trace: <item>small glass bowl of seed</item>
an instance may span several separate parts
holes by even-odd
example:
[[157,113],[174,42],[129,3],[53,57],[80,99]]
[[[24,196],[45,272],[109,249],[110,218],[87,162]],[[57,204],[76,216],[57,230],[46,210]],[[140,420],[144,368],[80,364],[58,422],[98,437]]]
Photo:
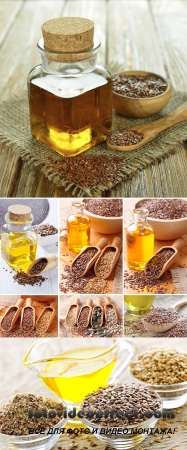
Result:
[[154,348],[150,348],[142,354],[138,355],[132,359],[129,365],[129,371],[132,381],[140,383],[144,386],[151,387],[155,392],[159,394],[162,399],[164,409],[171,409],[180,407],[186,403],[187,399],[187,354],[178,349],[171,347],[158,347]]
[[47,397],[46,393],[41,395],[29,394],[24,394],[20,393],[9,399],[5,399],[0,402],[0,448],[19,450],[50,450],[56,443],[60,436],[60,429],[64,428],[68,419],[64,418],[64,409],[66,405],[64,401],[57,400]]
[[113,384],[106,387],[102,387],[86,396],[81,405],[82,418],[83,424],[92,431],[97,428],[96,437],[111,448],[117,450],[133,448],[139,444],[148,436],[149,432],[156,424],[158,418],[162,416],[162,402],[160,397],[152,388],[138,384],[130,383]]
[[115,73],[112,78],[113,82],[113,107],[117,113],[121,114],[127,117],[142,118],[156,114],[164,108],[170,99],[172,92],[171,84],[163,77],[157,74],[150,72],[134,70],[129,71],[124,71]]

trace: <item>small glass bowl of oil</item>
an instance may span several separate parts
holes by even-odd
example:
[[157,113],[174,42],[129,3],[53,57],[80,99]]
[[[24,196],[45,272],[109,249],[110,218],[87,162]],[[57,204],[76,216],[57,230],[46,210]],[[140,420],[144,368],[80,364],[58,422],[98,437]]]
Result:
[[124,339],[98,338],[97,343],[93,343],[93,338],[86,338],[82,341],[69,338],[63,339],[48,339],[38,339],[30,348],[24,358],[24,364],[32,370],[42,380],[45,385],[59,397],[64,399],[69,407],[79,407],[83,399],[88,393],[92,392],[100,387],[112,383],[117,382],[120,376],[126,368],[130,360],[134,354],[134,349],[133,345]]

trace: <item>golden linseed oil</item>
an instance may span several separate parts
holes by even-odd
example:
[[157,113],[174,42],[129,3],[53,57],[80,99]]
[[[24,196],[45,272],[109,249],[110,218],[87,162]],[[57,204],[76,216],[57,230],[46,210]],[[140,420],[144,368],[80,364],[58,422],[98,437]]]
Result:
[[72,204],[73,208],[73,214],[70,215],[67,220],[68,240],[68,249],[76,253],[77,253],[81,252],[84,248],[90,245],[90,222],[89,218],[83,212],[85,204],[81,202],[75,202]]
[[[45,385],[57,395],[63,398],[68,402],[77,403],[81,402],[86,395],[97,389],[101,386],[105,386],[112,372],[116,362],[116,359],[112,359],[110,353],[104,354],[93,360],[88,359],[100,353],[106,351],[105,347],[91,347],[88,349],[82,348],[65,352],[61,355],[57,355],[57,360],[50,362],[42,372],[40,376]],[[59,357],[61,357],[62,361],[58,361]]]
[[154,254],[154,232],[151,226],[147,224],[146,220],[148,213],[146,210],[134,210],[135,219],[135,223],[131,224],[126,231],[127,255],[127,259],[128,267],[133,270],[143,270],[147,262],[151,259]]
[[1,249],[3,257],[9,265],[11,267],[16,270],[20,270],[27,271],[28,267],[34,262],[36,258],[36,254],[37,244],[35,239],[28,233],[11,233],[9,234],[3,234],[1,238]]

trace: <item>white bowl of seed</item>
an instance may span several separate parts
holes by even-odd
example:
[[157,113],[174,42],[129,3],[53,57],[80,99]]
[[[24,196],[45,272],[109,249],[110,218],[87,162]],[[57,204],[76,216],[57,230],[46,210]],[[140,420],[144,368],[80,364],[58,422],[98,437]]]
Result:
[[146,208],[149,212],[148,221],[153,228],[155,235],[155,239],[162,240],[173,240],[178,238],[187,233],[187,199],[175,198],[147,198],[136,201],[133,206],[133,209],[137,209]]
[[142,118],[153,115],[161,111],[167,104],[172,94],[172,90],[170,82],[160,75],[150,72],[144,71],[133,70],[129,71],[124,71],[115,73],[112,78],[113,82],[113,107],[116,112],[127,117]]
[[122,199],[108,199],[104,198],[100,199],[92,199],[88,198],[84,199],[85,207],[85,213],[89,218],[91,222],[91,227],[99,233],[106,234],[116,234],[122,232],[123,210],[123,203]]

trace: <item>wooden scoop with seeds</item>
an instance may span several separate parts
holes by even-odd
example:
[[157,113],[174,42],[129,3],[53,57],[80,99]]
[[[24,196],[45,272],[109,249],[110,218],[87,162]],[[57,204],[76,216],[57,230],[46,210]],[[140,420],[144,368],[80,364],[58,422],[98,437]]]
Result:
[[102,327],[104,319],[104,309],[102,305],[102,298],[99,297],[96,301],[96,305],[93,307],[91,319],[91,325],[94,329],[97,325],[98,329],[100,327]]
[[13,329],[15,323],[19,317],[21,312],[21,308],[24,302],[24,299],[20,298],[19,298],[16,303],[15,305],[9,307],[8,309],[3,316],[0,323],[1,329],[4,331],[9,331]]
[[99,278],[106,279],[109,277],[117,262],[120,256],[120,253],[122,245],[122,241],[120,237],[115,237],[113,240],[111,245],[108,245],[104,248],[96,262],[94,268],[95,275]]
[[58,266],[58,258],[56,255],[52,255],[51,253],[51,255],[43,257],[41,257],[35,260],[29,267],[27,271],[27,275],[33,277],[33,276],[37,276]]
[[36,330],[39,332],[47,332],[55,316],[57,311],[56,312],[58,301],[56,298],[50,305],[45,307],[39,316],[36,322]]
[[98,258],[100,254],[102,249],[107,246],[108,242],[106,238],[102,238],[97,242],[96,246],[91,246],[87,247],[77,256],[76,256],[72,262],[71,267],[71,272],[75,275],[79,276],[80,277],[84,276],[93,265]]
[[74,299],[74,303],[70,305],[65,321],[67,326],[70,325],[75,326],[77,323],[77,319],[79,314],[80,308],[80,300],[81,299],[78,298]]
[[109,315],[108,316],[109,309],[112,309],[115,315],[116,319],[116,323],[118,323],[118,314],[115,306],[111,301],[109,297],[105,297],[105,304],[104,308],[105,318],[106,323],[109,323],[110,322]]
[[32,301],[33,302],[31,298],[27,298],[26,300],[26,304],[22,309],[21,317],[21,321],[20,324],[22,329],[26,331],[33,331],[35,326],[35,309],[32,305]]
[[[177,260],[179,251],[185,246],[187,245],[187,233],[180,238],[173,242],[172,246],[165,246],[161,247],[155,255],[149,260],[145,266],[144,271],[146,275],[153,274],[156,278],[160,278],[176,261]],[[164,254],[166,255],[164,259]]]
[[[77,320],[77,326],[82,325],[82,321],[83,319],[84,323],[85,328],[89,326],[90,320],[92,313],[92,307],[93,303],[92,299],[88,299],[86,302],[86,304],[81,307]],[[83,317],[84,314],[84,319]]]
[[129,130],[124,131],[135,131],[143,135],[143,139],[137,143],[133,145],[122,145],[112,144],[112,139],[111,141],[112,136],[107,139],[107,145],[111,148],[115,150],[122,151],[128,151],[135,150],[141,147],[150,141],[154,138],[160,133],[170,127],[187,119],[187,102],[166,116],[155,121],[154,121],[133,127]]
[[[157,309],[158,313],[158,322],[159,320],[159,315],[161,316],[161,320],[163,320],[164,313],[166,316],[166,321],[162,323],[153,323],[146,320],[152,317],[154,317],[154,309],[143,318],[143,323],[146,329],[151,332],[156,333],[161,333],[166,331],[174,327],[177,323],[179,318],[177,313],[177,309],[182,306],[186,304],[187,304],[187,300],[179,300],[179,301],[169,308],[160,308],[160,315],[159,312],[159,308]],[[156,312],[155,315],[156,317]]]

